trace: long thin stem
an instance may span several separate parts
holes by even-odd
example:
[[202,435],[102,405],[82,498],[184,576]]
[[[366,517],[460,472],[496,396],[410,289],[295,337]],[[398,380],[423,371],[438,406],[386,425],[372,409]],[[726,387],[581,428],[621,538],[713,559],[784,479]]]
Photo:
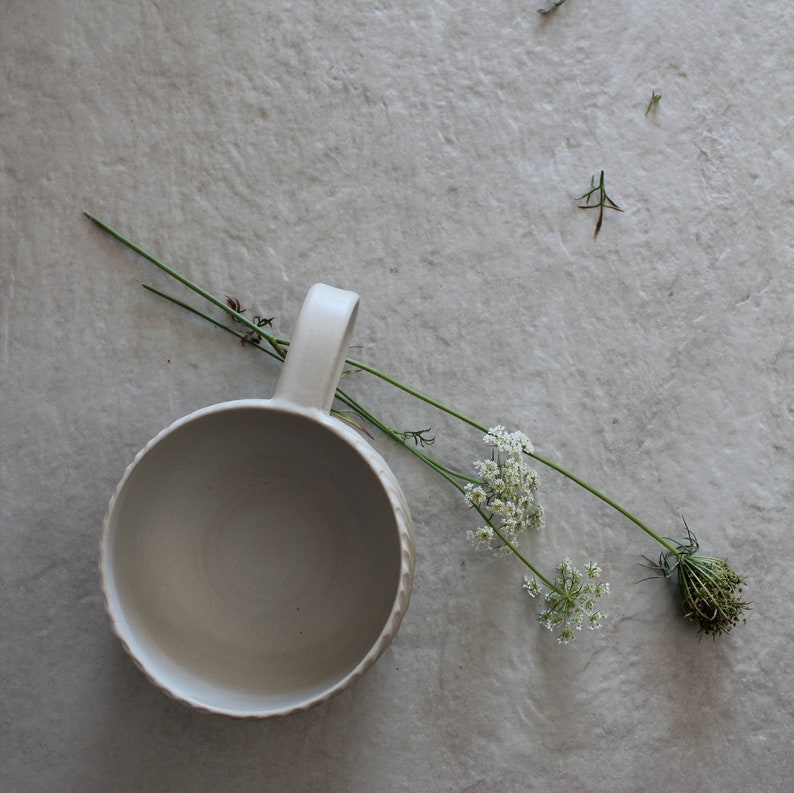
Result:
[[[544,465],[559,473],[595,496],[620,513],[673,553],[678,554],[680,550],[674,544],[654,531],[629,511],[588,483],[556,463],[532,451],[529,456]],[[426,395],[410,387],[374,368],[357,361],[348,361],[353,365],[381,379],[439,410],[452,416],[485,433],[488,431],[486,427],[461,413]]]
[[[280,360],[284,359],[289,342],[265,331],[240,313],[229,306],[227,302],[213,295],[130,241],[92,214],[84,210],[84,214],[93,222],[121,243],[212,304],[222,309],[236,321],[252,330],[267,341],[274,353],[257,344],[257,346]],[[626,509],[597,489],[556,463],[532,451],[529,456],[578,485],[617,511],[678,557],[682,550],[657,533]],[[487,434],[488,428],[473,419],[363,362],[348,358],[346,364],[366,372],[392,385],[408,394],[482,432]],[[394,430],[367,411],[338,388],[337,393],[350,407],[432,467],[459,487],[453,477],[467,481],[467,477],[449,469],[411,445]],[[242,338],[243,336],[190,306],[155,289],[147,286],[146,288],[222,328]],[[532,568],[524,558],[519,555],[523,562]]]
[[[247,337],[246,335],[229,327],[216,319],[185,302],[146,283],[139,281],[140,285],[145,289],[160,297],[189,312],[219,328],[239,338],[241,341]],[[255,344],[261,351],[280,361],[284,360],[285,355],[280,355],[275,351]],[[281,347],[285,346],[285,340],[279,339],[279,344]]]
[[166,264],[136,245],[92,214],[83,209],[83,214],[102,229],[127,247],[206,300],[220,308],[232,317],[238,322],[252,330],[268,341],[277,353],[287,354],[275,336],[267,332],[234,309],[224,300],[205,290]]
[[373,367],[357,360],[348,359],[347,363],[375,376],[414,397],[478,430],[484,433],[488,432],[488,428],[461,413],[426,395]]
[[670,541],[660,535],[626,509],[609,497],[586,482],[554,462],[547,459],[533,451],[529,456],[546,466],[554,470],[589,492],[623,515],[654,539],[676,555],[680,554],[680,549]]

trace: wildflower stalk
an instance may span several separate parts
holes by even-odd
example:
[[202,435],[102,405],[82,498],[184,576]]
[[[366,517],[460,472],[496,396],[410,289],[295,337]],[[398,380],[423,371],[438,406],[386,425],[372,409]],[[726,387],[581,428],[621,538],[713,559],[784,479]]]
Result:
[[376,368],[358,360],[348,359],[347,363],[380,379],[410,395],[482,432],[487,434],[488,428],[454,409],[413,388],[390,376]]
[[[553,461],[542,456],[533,450],[528,456],[560,474],[598,498],[628,519],[676,556],[682,553],[680,547],[657,533],[628,510],[599,490]],[[407,448],[424,462],[443,474],[448,474],[452,483],[457,484],[456,480],[475,482],[479,481],[460,472],[447,468],[431,457],[423,453],[404,440],[397,431],[382,422],[339,388],[337,394],[340,400],[368,422]],[[424,394],[377,370],[357,360],[347,359],[348,364],[378,377],[422,401],[460,420],[485,434],[489,431],[486,427]],[[142,287],[155,294],[194,314],[217,327],[234,335],[241,339],[245,338],[245,334],[240,333],[184,302],[147,284],[141,282]],[[279,360],[283,360],[283,356],[279,356],[266,348],[259,346],[262,351]],[[280,345],[289,346],[289,340],[279,339]]]
[[[533,450],[528,456],[555,471],[592,494],[617,511],[674,554],[678,552],[677,546],[657,533],[628,510],[599,490],[553,461],[544,457]],[[488,433],[488,428],[480,423],[421,392],[408,386],[400,381],[367,364],[349,359],[348,363],[353,366],[381,379],[410,395],[484,433]]]
[[[533,573],[534,579],[525,578],[523,589],[533,597],[540,593],[538,579],[547,587],[545,608],[538,616],[545,628],[562,630],[557,640],[566,644],[583,622],[593,629],[598,628],[603,614],[594,607],[596,600],[609,592],[609,584],[595,584],[601,569],[593,563],[586,565],[586,578],[567,559],[557,567],[557,576],[553,581],[542,574],[516,547],[515,535],[529,525],[542,526],[542,508],[530,510],[537,481],[536,473],[516,460],[526,456],[555,471],[613,508],[665,548],[657,563],[645,559],[656,574],[667,578],[678,572],[679,592],[686,617],[698,623],[701,631],[715,636],[728,631],[737,623],[748,604],[737,599],[744,581],[725,561],[697,554],[700,545],[687,527],[688,542],[677,543],[660,535],[629,511],[602,492],[558,464],[537,453],[522,433],[507,434],[502,427],[488,428],[471,418],[364,362],[347,357],[346,365],[376,377],[434,408],[483,433],[485,441],[494,448],[492,460],[478,463],[478,478],[446,466],[420,448],[433,442],[426,434],[427,430],[402,432],[385,423],[341,388],[337,387],[336,398],[366,422],[405,448],[457,489],[486,524],[485,547],[494,535],[501,544],[501,549],[512,553]],[[253,346],[281,362],[286,358],[291,341],[263,329],[269,320],[257,323],[245,317],[238,301],[215,296],[142,249],[90,213],[83,211],[88,218],[111,236],[201,297],[222,310],[236,323],[248,329],[248,333],[241,333],[190,305],[143,282],[144,288]],[[487,468],[501,478],[508,469],[531,484],[513,485],[518,491],[509,494],[507,514],[495,488],[488,493],[483,486],[494,483],[484,472]],[[339,411],[334,411],[341,419],[350,421]]]
[[266,340],[279,356],[282,361],[286,355],[282,340],[277,339],[275,335],[265,331],[259,326],[237,311],[226,301],[212,294],[130,241],[91,213],[83,210],[84,215],[110,235],[130,249],[203,298],[229,314],[235,321],[245,326]]
[[675,554],[679,552],[678,548],[666,538],[661,536],[633,514],[602,492],[556,463],[533,452],[531,456],[539,462],[557,472],[598,498],[621,514],[670,551]]

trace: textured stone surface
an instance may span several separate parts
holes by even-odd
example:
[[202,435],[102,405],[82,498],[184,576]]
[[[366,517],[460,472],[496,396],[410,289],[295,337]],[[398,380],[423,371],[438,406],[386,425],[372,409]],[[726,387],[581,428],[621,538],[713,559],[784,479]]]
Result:
[[[791,595],[792,411],[793,162],[791,112],[794,6],[786,0],[766,4],[571,0],[545,19],[518,0],[261,2],[11,2],[4,3],[0,33],[0,383],[0,505],[2,613],[0,620],[0,787],[4,790],[225,791],[514,791],[552,787],[614,791],[782,789],[794,774]],[[748,575],[749,623],[716,642],[698,642],[663,581],[638,584],[641,554],[657,554],[655,544],[577,488],[542,470],[548,529],[524,545],[547,571],[564,556],[599,559],[612,586],[606,627],[563,648],[534,623],[517,561],[478,555],[464,539],[473,519],[451,489],[397,448],[375,440],[404,485],[415,518],[419,558],[411,609],[388,653],[355,687],[316,710],[276,722],[238,722],[191,712],[152,687],[123,653],[103,612],[97,569],[99,529],[113,487],[136,450],[171,420],[199,406],[229,398],[272,394],[277,367],[141,290],[132,279],[167,280],[94,228],[79,212],[86,207],[201,283],[264,311],[288,334],[308,286],[320,279],[362,294],[355,353],[483,421],[524,428],[541,451],[603,488],[666,535],[680,535],[682,514],[710,553],[727,557]],[[435,426],[438,453],[463,466],[480,455],[479,436],[357,374],[347,386],[400,427]],[[594,218],[574,201],[601,169],[624,214],[610,213],[594,242]],[[645,117],[653,89],[664,97]]]

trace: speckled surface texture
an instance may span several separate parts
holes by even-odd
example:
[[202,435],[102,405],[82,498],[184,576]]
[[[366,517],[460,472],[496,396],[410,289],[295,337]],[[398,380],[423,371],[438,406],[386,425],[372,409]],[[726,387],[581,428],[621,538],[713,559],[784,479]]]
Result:
[[[523,1],[347,0],[276,2],[3,2],[0,29],[0,420],[0,739],[2,791],[425,791],[782,791],[794,775],[794,673],[791,666],[794,467],[792,463],[794,169],[791,113],[794,7],[788,0],[764,4],[570,0],[547,18]],[[194,712],[155,689],[125,655],[104,614],[97,567],[100,526],[113,488],[136,451],[170,421],[198,407],[231,398],[272,395],[278,365],[138,288],[136,277],[164,288],[168,280],[93,226],[79,210],[90,210],[199,282],[268,315],[288,335],[309,285],[322,280],[361,294],[355,354],[483,422],[524,429],[540,451],[593,482],[667,536],[681,536],[682,514],[710,554],[725,556],[748,576],[749,622],[713,643],[681,619],[668,581],[643,582],[640,560],[660,547],[580,489],[541,468],[547,527],[522,545],[547,571],[568,554],[579,564],[597,558],[612,586],[605,627],[562,648],[535,621],[517,560],[478,554],[465,539],[474,518],[451,488],[395,445],[374,439],[405,488],[416,525],[418,561],[411,608],[389,651],[354,687],[316,710],[277,721],[235,721]],[[346,388],[400,428],[434,427],[438,455],[464,467],[483,454],[478,435],[359,373]],[[594,241],[595,214],[577,209],[576,199],[603,168],[609,195],[626,211],[608,213]],[[654,89],[663,99],[644,115]]]

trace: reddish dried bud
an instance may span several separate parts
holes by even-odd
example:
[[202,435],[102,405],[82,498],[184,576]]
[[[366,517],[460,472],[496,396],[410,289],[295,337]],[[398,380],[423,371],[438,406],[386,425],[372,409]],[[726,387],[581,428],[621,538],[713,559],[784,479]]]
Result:
[[242,314],[247,310],[242,307],[240,302],[238,299],[226,296],[226,302],[229,307],[233,310],[240,314]]

